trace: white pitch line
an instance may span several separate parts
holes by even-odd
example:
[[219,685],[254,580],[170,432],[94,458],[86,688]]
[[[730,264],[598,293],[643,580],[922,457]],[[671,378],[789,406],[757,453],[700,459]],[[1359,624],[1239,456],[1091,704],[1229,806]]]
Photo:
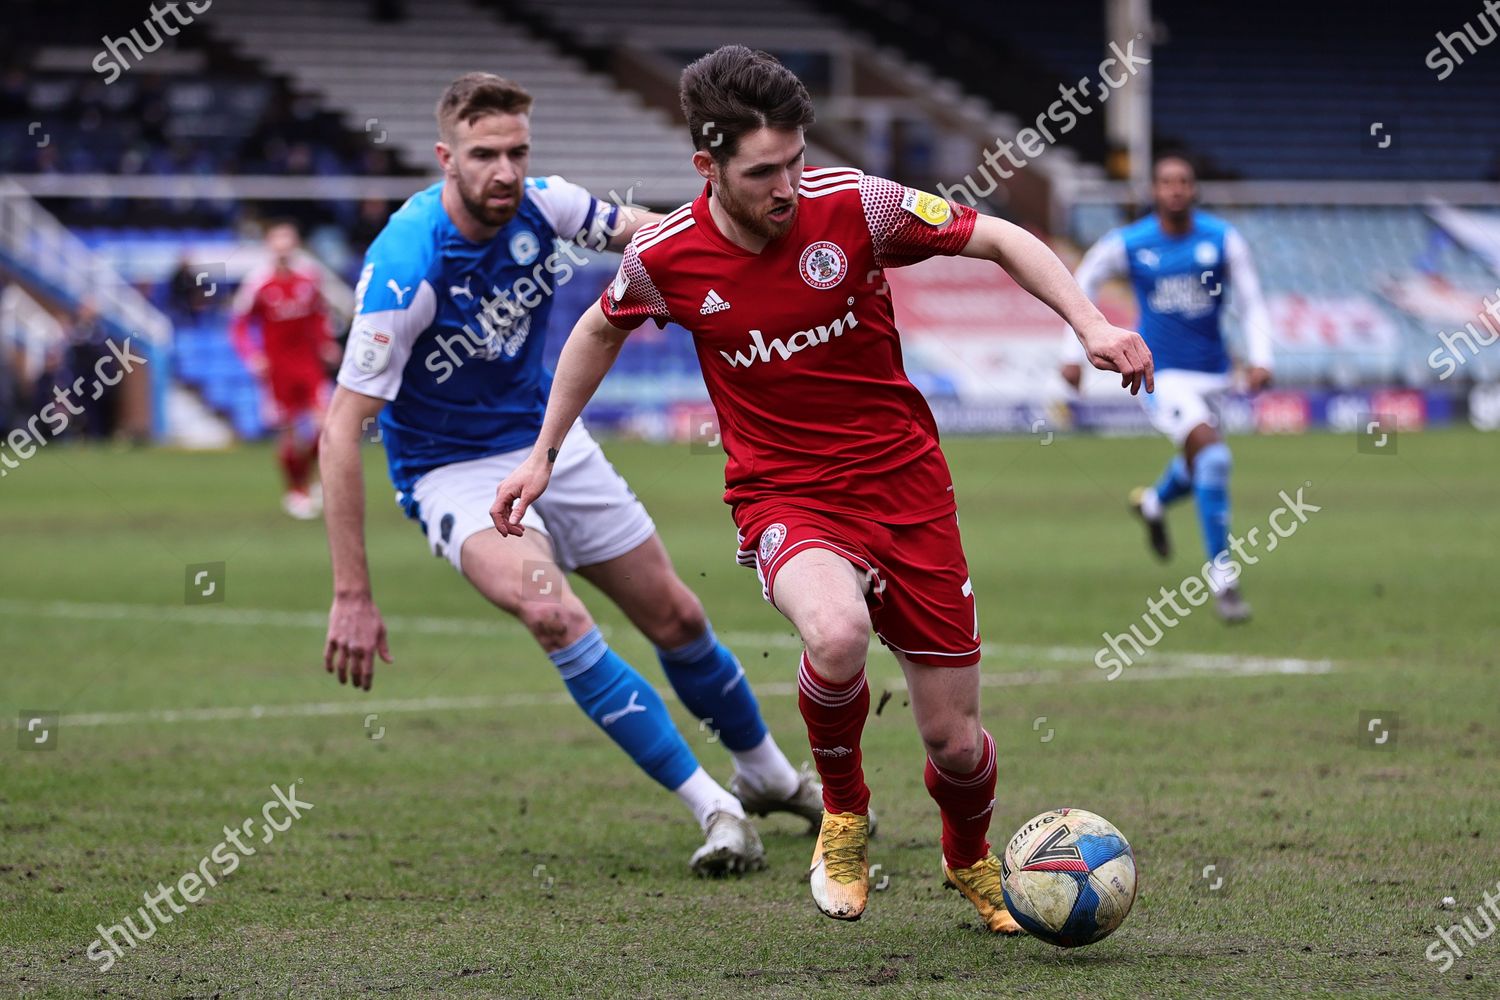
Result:
[[[111,621],[150,621],[175,624],[255,627],[272,626],[326,630],[328,623],[328,613],[198,606],[172,607],[168,606],[60,601],[39,602],[8,599],[0,599],[0,615],[78,620]],[[388,628],[427,634],[493,635],[511,625],[516,632],[521,627],[505,619],[489,622],[476,619],[386,616]]]
[[[62,725],[82,727],[228,721],[347,715],[365,715],[472,710],[509,710],[545,706],[565,706],[573,703],[566,691],[547,693],[519,693],[502,696],[439,697],[202,708],[162,709],[132,712],[88,713],[62,716]],[[1332,671],[1332,664],[1266,660],[1259,665],[1246,664],[1234,670],[1139,666],[1128,669],[1120,677],[1138,682],[1208,677],[1324,674]],[[983,688],[1023,687],[1079,682],[1077,675],[1059,670],[990,673],[980,677]],[[754,685],[758,697],[789,697],[797,695],[796,683],[773,682]],[[883,690],[905,691],[905,680],[899,677],[879,682]],[[1089,683],[1107,682],[1108,678],[1102,672],[1082,674]],[[675,697],[669,689],[657,688],[659,694],[669,701]]]
[[[254,719],[325,716],[362,713],[369,714],[423,711],[446,711],[500,707],[500,699],[490,696],[434,697],[418,699],[393,699],[356,702],[351,701],[233,707],[170,709],[137,712],[91,713],[62,716],[62,723],[72,726],[94,726],[157,723],[233,721]],[[508,707],[550,705],[558,701],[555,695],[515,696],[505,699]]]
[[[64,724],[80,727],[392,713],[514,709],[572,704],[566,691],[548,693],[350,701],[90,713],[63,716]],[[58,601],[40,602],[0,599],[0,615],[95,621],[151,621],[178,624],[326,629],[327,619],[323,613],[256,609],[204,608]],[[1195,678],[1327,674],[1336,669],[1333,661],[1220,654],[1151,652],[1147,662],[1125,667],[1118,680],[1151,681]],[[476,619],[388,616],[391,630],[430,634],[494,636],[498,633],[523,631],[517,623],[501,618],[489,622]],[[980,678],[983,687],[1018,687],[1109,680],[1104,671],[1048,670],[989,672]],[[1081,647],[1040,646],[985,643],[985,654],[1092,665],[1094,650]],[[777,632],[721,632],[730,645],[756,645],[795,649],[802,645],[795,636]],[[798,692],[794,682],[757,683],[756,692],[763,697],[791,697]],[[896,677],[881,687],[897,691],[905,690],[904,678]],[[663,698],[673,699],[671,690],[658,689]]]
[[[327,613],[197,606],[176,607],[157,605],[55,601],[28,601],[0,598],[0,615],[98,621],[151,621],[175,624],[223,626],[304,628],[322,631],[327,629]],[[1146,661],[1203,671],[1309,674],[1330,672],[1334,661],[1149,650]],[[493,636],[506,634],[525,635],[525,631],[517,622],[498,613],[493,620],[390,615],[384,618],[391,633]],[[1091,648],[1000,643],[984,643],[985,655],[1092,665],[1096,650]],[[726,631],[718,634],[728,645],[800,649],[801,641],[789,632]],[[612,628],[601,624],[601,631],[608,637]],[[1125,669],[1127,674],[1144,668],[1138,666]]]

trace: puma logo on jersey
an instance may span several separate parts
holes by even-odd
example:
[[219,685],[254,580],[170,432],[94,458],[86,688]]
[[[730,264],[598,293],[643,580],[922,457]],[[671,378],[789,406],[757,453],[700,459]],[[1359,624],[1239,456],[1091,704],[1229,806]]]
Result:
[[398,306],[402,305],[404,297],[411,289],[412,286],[403,287],[399,286],[395,279],[388,279],[387,285],[396,297]]
[[465,276],[463,286],[449,286],[449,295],[455,297],[461,295],[471,300],[473,299],[473,294],[470,288],[470,284],[472,279],[472,275]]
[[604,714],[599,720],[601,726],[607,727],[627,715],[639,712],[643,713],[648,710],[638,702],[639,690],[632,690],[630,697],[626,705],[621,709]]
[[700,314],[709,315],[729,309],[731,305],[714,290],[710,288],[700,308]]
[[761,330],[750,330],[751,343],[746,351],[737,351],[733,354],[723,351],[718,352],[733,367],[749,367],[760,361],[769,362],[774,355],[783,360],[800,351],[826,343],[858,325],[858,321],[852,310],[830,323],[794,333],[785,341],[778,337],[767,342]]

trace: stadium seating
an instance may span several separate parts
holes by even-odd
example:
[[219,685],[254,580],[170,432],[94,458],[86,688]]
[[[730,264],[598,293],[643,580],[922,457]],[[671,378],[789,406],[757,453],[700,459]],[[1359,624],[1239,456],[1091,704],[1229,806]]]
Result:
[[[408,173],[392,149],[373,146],[364,134],[347,130],[315,100],[292,92],[281,80],[215,46],[209,28],[220,7],[123,72],[106,77],[95,66],[103,38],[128,39],[132,30],[142,34],[141,12],[93,0],[64,0],[27,9],[22,29],[0,38],[0,172],[25,175],[85,174],[142,177],[253,175],[320,176]],[[188,197],[149,200],[97,197],[46,200],[47,207],[71,224],[215,224],[236,221],[244,207],[231,200]]]
[[262,390],[232,348],[225,323],[219,318],[200,323],[179,317],[174,345],[174,377],[197,391],[204,402],[228,420],[237,436],[247,440],[263,436],[267,429]]
[[[1426,5],[1386,5],[1372,18],[1370,6],[1349,0],[1305,6],[1295,20],[1267,15],[1254,5],[1201,4],[1182,0],[1155,0],[1152,17],[1163,30],[1152,53],[1154,122],[1158,145],[1181,144],[1205,157],[1214,176],[1260,179],[1493,180],[1500,167],[1500,142],[1476,125],[1493,119],[1493,96],[1500,91],[1500,58],[1469,58],[1441,83],[1424,61],[1439,31],[1450,35],[1482,8],[1449,6],[1440,12]],[[1042,5],[1006,4],[1002,15],[989,0],[925,0],[919,20],[985,40],[997,53],[1020,54],[1051,86],[1097,75],[1108,44],[1102,0],[1058,0]],[[948,52],[909,30],[903,47],[909,57],[958,76],[975,92],[1022,115],[1040,108],[1017,105],[1017,89],[1006,70],[966,75],[947,65]],[[838,5],[861,26],[873,31],[886,8],[872,0],[843,0]],[[1084,155],[1098,159],[1097,133],[1081,127],[1064,140]],[[1379,121],[1395,139],[1384,150],[1373,144],[1367,128]],[[901,44],[900,33],[882,37]]]
[[513,23],[502,24],[492,13],[460,0],[427,0],[406,19],[389,23],[370,20],[359,0],[267,0],[252,7],[224,6],[210,24],[215,33],[345,112],[351,127],[381,139],[416,164],[431,165],[435,128],[433,109],[438,95],[457,74],[470,69],[496,72],[521,82],[536,96],[538,112],[533,125],[535,173],[559,173],[600,193],[616,190],[623,196],[633,184],[637,196],[654,205],[677,204],[695,195],[698,183],[682,167],[691,150],[686,137],[669,118],[557,52]]
[[[550,37],[613,69],[620,86],[635,89],[677,119],[677,75],[686,63],[728,42],[769,50],[803,81],[817,104],[817,122],[809,131],[809,164],[854,163],[872,172],[931,187],[972,170],[978,148],[1016,123],[998,112],[993,105],[956,85],[942,65],[934,72],[866,33],[867,22],[844,23],[830,13],[841,4],[815,4],[797,0],[772,0],[749,7],[726,0],[614,0],[513,0],[511,5],[544,26]],[[1022,184],[1022,197],[991,207],[1023,220],[1040,223],[1044,215],[1044,178],[1058,160],[1076,168],[1069,151],[1059,149]]]
[[688,59],[731,40],[755,46],[794,39],[798,45],[813,47],[837,39],[843,30],[839,22],[796,0],[763,0],[751,6],[731,0],[654,0],[650,2],[611,2],[607,0],[566,0],[557,3],[546,0],[518,0],[519,6],[569,32],[586,46],[604,46],[625,42],[678,50]]

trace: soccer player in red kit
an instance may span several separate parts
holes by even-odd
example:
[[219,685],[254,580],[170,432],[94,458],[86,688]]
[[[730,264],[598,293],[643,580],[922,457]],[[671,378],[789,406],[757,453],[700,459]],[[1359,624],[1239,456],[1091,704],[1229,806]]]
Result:
[[1132,391],[1152,385],[1151,357],[1139,335],[1109,325],[1046,245],[1013,225],[851,168],[803,169],[803,128],[814,120],[810,97],[797,77],[767,54],[729,45],[694,62],[682,73],[681,102],[697,148],[692,163],[708,183],[698,199],[636,233],[613,283],[576,325],[559,361],[544,423],[533,453],[498,489],[491,516],[501,533],[521,534],[520,517],[546,486],[565,433],[612,363],[629,331],[648,319],[677,322],[692,332],[727,456],[725,497],[739,531],[741,560],[757,567],[765,598],[797,627],[805,646],[799,670],[799,702],[824,790],[824,814],[809,873],[812,895],[823,914],[848,921],[861,917],[868,899],[868,790],[862,771],[860,741],[870,702],[864,670],[871,628],[903,666],[915,719],[927,752],[924,780],[941,813],[944,878],[962,891],[994,933],[1020,930],[1003,905],[1000,864],[986,841],[996,791],[995,743],[979,722],[978,616],[958,530],[952,482],[929,407],[904,373],[893,307],[881,270],[942,254],[992,259],[1073,326],[1095,366],[1119,372]]
[[[268,227],[264,241],[271,260],[267,265],[247,275],[234,298],[231,336],[236,349],[250,370],[268,388],[275,404],[279,438],[279,458],[286,484],[282,507],[297,519],[314,519],[321,509],[316,487],[310,480],[317,461],[317,443],[330,390],[326,365],[336,364],[342,353],[332,336],[317,269],[299,258],[300,238],[295,225],[283,221]],[[253,321],[260,329],[260,345],[256,344],[249,330]]]

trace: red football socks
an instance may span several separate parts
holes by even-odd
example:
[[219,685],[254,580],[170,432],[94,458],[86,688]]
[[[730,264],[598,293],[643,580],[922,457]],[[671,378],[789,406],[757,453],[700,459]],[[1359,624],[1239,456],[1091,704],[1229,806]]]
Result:
[[861,764],[860,740],[870,706],[869,692],[864,670],[847,683],[838,684],[818,675],[804,651],[799,671],[799,707],[806,724],[814,761],[823,785],[824,808],[829,812],[867,814],[870,791],[865,782]]
[[995,747],[993,739],[987,731],[983,731],[983,746],[980,762],[969,774],[953,775],[938,768],[929,758],[926,764],[925,782],[929,792],[940,808],[942,821],[942,847],[945,860],[950,868],[967,868],[978,862],[990,849],[986,835],[992,818],[997,780]]

